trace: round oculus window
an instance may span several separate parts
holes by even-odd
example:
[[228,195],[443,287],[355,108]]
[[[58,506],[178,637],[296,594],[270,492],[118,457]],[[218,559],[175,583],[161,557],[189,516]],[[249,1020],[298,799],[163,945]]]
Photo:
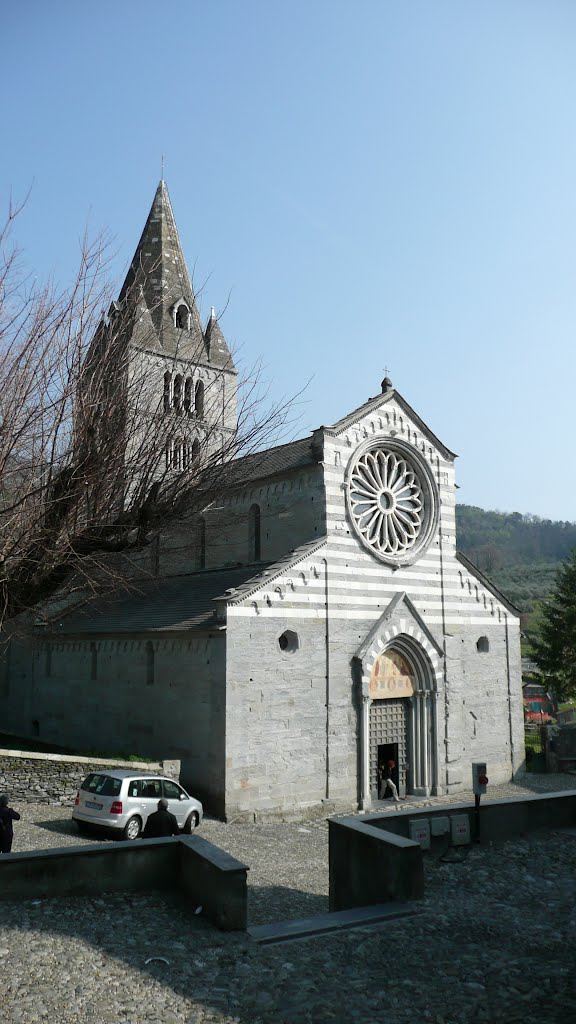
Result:
[[436,492],[431,472],[423,461],[402,441],[373,441],[353,458],[349,472],[347,494],[349,512],[355,529],[362,542],[382,560],[394,565],[406,564],[415,560],[429,542],[436,523],[437,507]]

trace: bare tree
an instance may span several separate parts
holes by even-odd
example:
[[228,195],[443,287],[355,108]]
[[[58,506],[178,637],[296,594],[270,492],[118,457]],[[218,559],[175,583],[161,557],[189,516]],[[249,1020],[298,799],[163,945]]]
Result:
[[290,425],[295,400],[270,401],[260,364],[243,374],[236,391],[221,385],[229,366],[214,373],[207,388],[192,394],[178,352],[166,373],[163,393],[156,377],[148,372],[141,329],[137,346],[132,341],[135,323],[142,319],[139,301],[141,285],[136,274],[119,302],[110,302],[110,248],[104,236],[82,240],[79,267],[70,288],[39,285],[23,273],[19,253],[11,243],[11,230],[18,210],[11,208],[0,238],[0,627],[72,587],[86,591],[123,584],[122,560],[112,554],[141,550],[166,526],[212,502],[229,479],[230,461],[278,443]]

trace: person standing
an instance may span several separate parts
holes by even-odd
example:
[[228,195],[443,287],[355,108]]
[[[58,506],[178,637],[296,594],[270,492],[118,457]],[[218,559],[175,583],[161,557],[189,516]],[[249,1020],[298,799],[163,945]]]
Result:
[[0,851],[2,854],[11,852],[13,837],[13,821],[20,820],[20,814],[15,811],[8,806],[8,796],[3,793],[0,797]]
[[167,837],[179,834],[180,831],[176,817],[168,810],[168,802],[165,798],[161,798],[157,805],[158,809],[148,817],[143,834],[143,838],[152,838]]
[[379,799],[383,800],[388,789],[391,790],[395,803],[400,803],[396,786],[392,779],[392,775],[395,767],[395,762],[390,760],[379,769],[379,780],[380,784],[379,789]]

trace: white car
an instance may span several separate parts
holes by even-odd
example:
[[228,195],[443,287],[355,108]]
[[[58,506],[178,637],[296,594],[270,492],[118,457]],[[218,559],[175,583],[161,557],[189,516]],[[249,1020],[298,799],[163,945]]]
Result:
[[189,795],[175,780],[156,775],[145,775],[127,770],[93,772],[83,781],[76,796],[72,817],[81,832],[94,828],[118,830],[123,839],[134,840],[140,836],[150,815],[158,809],[158,801],[164,797],[168,802],[168,808],[175,816],[181,830],[185,833],[191,833],[200,823],[203,816],[202,803]]

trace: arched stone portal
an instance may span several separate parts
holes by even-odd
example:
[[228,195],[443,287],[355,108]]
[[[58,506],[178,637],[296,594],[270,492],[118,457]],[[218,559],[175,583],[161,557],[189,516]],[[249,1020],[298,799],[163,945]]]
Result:
[[392,756],[397,766],[399,791],[401,796],[409,794],[429,795],[436,783],[433,753],[436,747],[434,674],[428,670],[423,658],[410,657],[411,638],[398,636],[393,644],[376,657],[372,666],[368,687],[369,711],[369,742],[367,746],[370,798],[377,798],[377,769],[379,760]]
[[393,755],[397,763],[400,794],[429,795],[439,790],[437,697],[440,674],[438,651],[433,648],[426,634],[407,622],[400,622],[394,625],[388,621],[382,630],[375,631],[358,655],[362,663],[361,789],[361,808],[369,808],[377,797],[377,769],[379,760]]

